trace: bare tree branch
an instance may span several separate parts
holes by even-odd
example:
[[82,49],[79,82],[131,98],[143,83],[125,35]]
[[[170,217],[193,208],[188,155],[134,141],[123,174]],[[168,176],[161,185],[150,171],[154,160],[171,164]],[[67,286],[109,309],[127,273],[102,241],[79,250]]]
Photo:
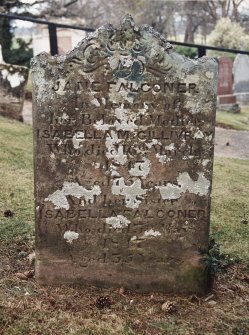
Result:
[[77,0],[72,0],[72,1],[64,5],[65,9],[66,8],[79,1]]

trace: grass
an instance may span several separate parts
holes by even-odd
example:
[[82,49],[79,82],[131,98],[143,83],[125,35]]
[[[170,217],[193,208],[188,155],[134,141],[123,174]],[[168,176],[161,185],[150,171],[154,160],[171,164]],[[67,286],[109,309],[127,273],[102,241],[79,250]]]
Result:
[[223,111],[217,111],[216,116],[216,123],[221,126],[233,129],[249,131],[249,108],[247,108],[243,107],[240,113],[234,113]]
[[[213,191],[211,221],[211,232],[221,247],[222,251],[235,257],[239,256],[244,262],[234,265],[228,269],[228,273],[217,276],[212,299],[218,304],[212,307],[202,298],[193,296],[187,297],[155,293],[151,294],[137,294],[133,292],[119,290],[91,288],[81,289],[70,287],[51,288],[38,286],[34,279],[20,280],[16,274],[31,268],[25,256],[32,251],[33,245],[29,236],[33,235],[34,227],[32,141],[32,128],[19,122],[0,117],[0,274],[0,335],[60,335],[64,334],[77,335],[182,335],[194,334],[203,335],[209,334],[244,335],[249,334],[249,321],[247,315],[247,307],[249,295],[247,268],[246,264],[249,260],[249,238],[248,230],[249,210],[248,206],[249,190],[249,160],[215,158],[214,165]],[[113,303],[110,310],[98,310],[95,306],[95,301],[101,295],[109,295]],[[164,301],[170,301],[176,305],[176,312],[168,314],[160,309]],[[15,215],[11,218],[5,218],[2,213],[10,209]]]
[[249,201],[249,160],[232,159],[224,158],[215,158],[214,163],[213,191],[211,217],[211,231],[218,243],[220,243],[224,252],[232,254],[236,256],[240,256],[244,259],[249,260]]
[[[3,240],[8,240],[33,231],[34,223],[33,186],[32,130],[31,127],[2,117],[0,119],[0,181],[1,179],[0,188],[0,211],[1,215],[0,226],[0,238]],[[13,218],[3,218],[3,212],[10,209],[14,214]]]

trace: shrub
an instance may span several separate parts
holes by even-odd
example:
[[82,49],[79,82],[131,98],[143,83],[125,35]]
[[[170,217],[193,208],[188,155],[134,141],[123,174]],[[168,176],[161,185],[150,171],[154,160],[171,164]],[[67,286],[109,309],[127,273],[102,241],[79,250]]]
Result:
[[27,42],[24,40],[20,38],[17,38],[16,40],[17,46],[16,48],[12,48],[10,52],[8,62],[11,64],[21,65],[24,66],[29,67],[31,58],[33,57],[33,50],[29,48],[30,43],[31,45],[31,40]]
[[249,49],[249,38],[242,27],[241,27],[239,23],[233,22],[228,18],[221,18],[217,23],[208,40],[208,44],[211,45],[219,47],[234,49],[245,49],[245,50]]
[[177,51],[178,53],[190,58],[194,58],[197,57],[197,49],[195,48],[184,46],[176,46],[175,49],[176,53]]

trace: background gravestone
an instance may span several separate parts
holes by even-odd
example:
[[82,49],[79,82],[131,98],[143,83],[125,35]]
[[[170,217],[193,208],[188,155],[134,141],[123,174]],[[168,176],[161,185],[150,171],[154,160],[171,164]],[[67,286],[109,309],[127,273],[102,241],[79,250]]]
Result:
[[0,64],[4,63],[4,62],[2,54],[2,48],[0,44]]
[[28,78],[28,72],[29,72],[28,68],[4,63],[2,57],[2,52],[0,47],[0,114],[8,117],[23,121],[22,114],[22,110],[24,101],[25,93],[25,88]]
[[68,283],[121,286],[144,291],[150,290],[192,292],[203,293],[208,287],[208,270],[203,258],[208,249],[210,206],[217,81],[217,61],[205,57],[199,60],[190,60],[174,52],[170,44],[150,27],[135,27],[131,17],[127,16],[118,30],[110,26],[102,27],[82,41],[78,47],[65,56],[51,57],[47,54],[41,54],[32,60],[34,123],[36,223],[36,278],[40,283],[51,284]]
[[234,63],[233,71],[234,75],[234,93],[236,96],[238,104],[239,103],[243,105],[249,105],[249,56],[240,54],[237,54]]
[[239,112],[240,110],[239,106],[236,102],[236,97],[233,93],[233,62],[230,58],[226,56],[221,56],[223,57],[219,57],[219,65],[218,86],[218,109],[221,110],[225,110],[233,112]]

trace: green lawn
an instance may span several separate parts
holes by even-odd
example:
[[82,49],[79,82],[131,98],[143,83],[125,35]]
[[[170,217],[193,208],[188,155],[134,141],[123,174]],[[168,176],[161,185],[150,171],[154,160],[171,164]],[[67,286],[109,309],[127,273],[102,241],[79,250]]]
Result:
[[[33,233],[34,227],[33,174],[32,141],[32,129],[30,126],[4,118],[0,117],[0,190],[1,194],[0,201],[1,222],[0,227],[0,233],[1,239],[9,240],[17,237],[23,234]],[[249,260],[249,224],[245,224],[249,214],[248,202],[249,196],[249,160],[244,160],[221,158],[216,158],[214,164],[213,195],[212,201],[211,224],[211,231],[217,242],[221,244],[221,248],[225,252],[240,256],[245,259]],[[2,214],[5,210],[10,210],[14,212],[13,218],[4,218]]]
[[[2,240],[15,238],[28,232],[33,232],[34,223],[33,178],[33,166],[32,143],[32,128],[19,122],[5,118],[0,117],[0,195],[0,237]],[[14,214],[13,218],[3,218],[3,212],[10,209]]]
[[216,116],[216,122],[222,126],[225,126],[229,128],[240,130],[245,130],[249,131],[249,108],[242,108],[241,112],[239,113],[234,113],[223,111],[217,111]]
[[232,159],[224,158],[215,158],[214,163],[214,173],[212,198],[211,221],[211,231],[214,236],[216,241],[221,245],[221,249],[226,253],[230,253],[234,255],[242,257],[244,259],[249,260],[249,176],[249,160]]

